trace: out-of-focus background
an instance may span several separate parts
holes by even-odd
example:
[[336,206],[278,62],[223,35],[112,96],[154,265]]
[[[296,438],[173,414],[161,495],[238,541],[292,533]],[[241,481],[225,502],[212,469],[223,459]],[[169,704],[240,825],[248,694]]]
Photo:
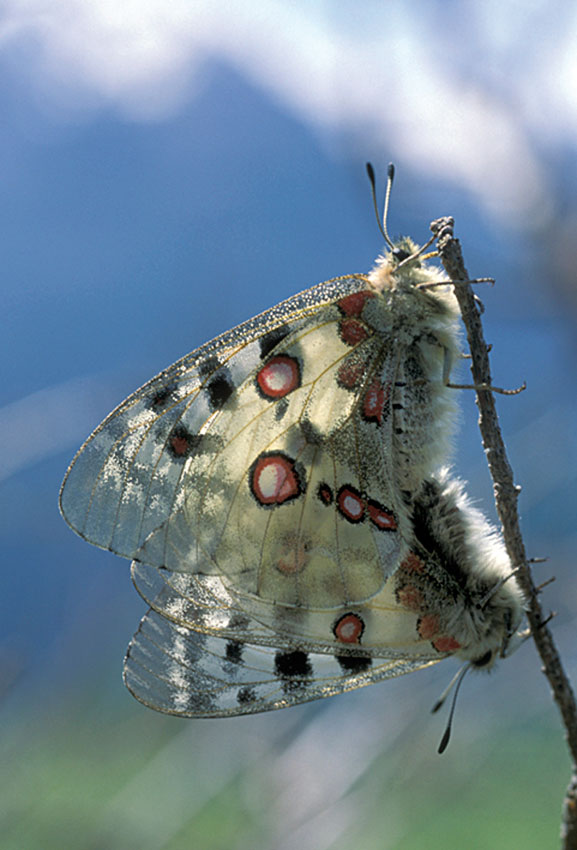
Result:
[[[153,713],[134,701],[121,685],[121,657],[145,607],[129,583],[129,564],[74,537],[57,513],[57,493],[69,459],[94,426],[136,386],[209,338],[304,288],[339,274],[367,271],[381,247],[363,164],[372,159],[382,183],[389,159],[398,165],[389,229],[425,241],[431,219],[452,214],[471,275],[496,277],[496,287],[481,289],[495,382],[508,388],[527,381],[526,393],[497,401],[522,497],[520,503],[529,554],[550,559],[536,568],[537,579],[558,578],[544,593],[545,606],[558,612],[553,627],[570,674],[575,674],[577,406],[575,402],[577,215],[577,10],[570,0],[459,2],[448,0],[373,2],[129,0],[5,0],[0,13],[0,222],[2,299],[0,444],[2,596],[0,655],[0,847],[4,850],[182,850],[396,848],[555,848],[568,765],[556,712],[530,641],[491,675],[470,676],[462,689],[451,746],[441,758],[435,753],[445,720],[428,712],[457,665],[450,663],[339,698],[267,715],[216,721],[185,721]],[[479,504],[494,518],[489,479],[478,435],[473,394],[465,392],[454,464]]]

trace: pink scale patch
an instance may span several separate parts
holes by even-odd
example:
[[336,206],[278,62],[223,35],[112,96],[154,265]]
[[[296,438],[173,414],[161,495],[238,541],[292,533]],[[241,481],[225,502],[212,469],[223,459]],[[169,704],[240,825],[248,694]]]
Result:
[[344,360],[339,367],[337,374],[337,382],[346,389],[353,389],[361,383],[366,370],[366,364],[363,360],[353,359],[354,355]]
[[344,315],[351,316],[360,316],[367,300],[376,296],[372,291],[361,291],[359,292],[353,293],[341,299],[337,303],[337,305]]
[[308,562],[308,547],[306,543],[296,538],[279,559],[276,565],[277,569],[284,575],[292,575],[300,573],[306,566]]
[[264,505],[279,505],[301,494],[301,485],[294,465],[294,461],[281,454],[261,455],[252,466],[250,474],[251,489],[258,502]]
[[339,324],[339,330],[342,341],[347,345],[354,346],[365,340],[370,336],[370,332],[367,326],[362,322],[354,318],[344,318]]
[[264,396],[274,399],[282,398],[301,385],[299,364],[295,359],[286,355],[280,355],[270,359],[258,372],[256,378],[258,386]]
[[439,631],[439,620],[437,616],[432,614],[427,614],[420,618],[418,625],[418,633],[420,637],[426,640],[429,640],[437,635]]
[[390,531],[397,531],[397,522],[395,516],[385,507],[372,500],[369,500],[368,505],[368,512],[371,522],[381,530]]
[[461,644],[454,638],[450,636],[442,636],[431,642],[434,648],[441,652],[453,652],[461,648]]
[[382,422],[384,409],[389,397],[390,388],[390,384],[384,385],[376,378],[371,384],[364,397],[362,410],[363,416],[367,421],[375,421],[379,426]]
[[323,483],[319,485],[318,494],[320,499],[324,504],[329,505],[333,502],[333,494],[331,489],[328,485]]
[[349,521],[353,523],[361,522],[364,518],[365,514],[365,502],[358,491],[349,486],[345,486],[340,489],[337,499],[337,507],[341,514]]
[[422,594],[414,585],[407,585],[397,591],[397,599],[402,606],[412,611],[421,611],[424,604],[424,599]]
[[364,630],[364,623],[360,616],[353,613],[349,613],[342,616],[336,623],[333,628],[334,635],[340,642],[350,644],[356,644],[360,643],[360,639]]
[[424,569],[425,565],[423,561],[413,552],[409,552],[405,558],[400,565],[400,569],[402,569],[408,572],[424,573]]

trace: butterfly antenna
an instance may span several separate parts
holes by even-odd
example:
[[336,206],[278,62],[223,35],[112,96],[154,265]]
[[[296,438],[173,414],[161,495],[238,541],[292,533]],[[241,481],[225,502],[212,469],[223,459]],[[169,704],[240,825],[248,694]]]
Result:
[[449,683],[435,703],[431,709],[431,713],[435,713],[440,710],[459,677],[460,677],[462,673],[464,668],[468,666],[468,662],[458,670],[452,678]]
[[388,167],[388,177],[383,216],[382,223],[379,213],[376,195],[375,173],[371,162],[366,162],[366,168],[371,187],[371,191],[376,220],[380,231],[387,245],[394,250],[394,244],[388,234],[386,221],[387,221],[389,202],[394,174],[394,166],[391,162]]
[[457,697],[464,677],[471,667],[470,663],[466,663],[455,675],[433,708],[432,713],[438,711],[443,704],[454,685],[455,687],[452,702],[445,730],[438,748],[438,753],[442,754],[448,745],[450,739],[452,727],[452,722],[456,705]]
[[389,163],[387,171],[387,183],[383,214],[383,229],[388,246],[394,248],[393,243],[388,234],[387,223],[390,199],[395,172],[395,168],[393,163]]

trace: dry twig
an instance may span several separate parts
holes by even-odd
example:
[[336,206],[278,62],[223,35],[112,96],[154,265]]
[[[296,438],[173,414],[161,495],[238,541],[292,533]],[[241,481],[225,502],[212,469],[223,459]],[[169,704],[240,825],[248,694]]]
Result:
[[[479,425],[493,483],[496,506],[501,523],[505,542],[511,562],[517,569],[517,580],[527,599],[527,616],[532,635],[543,664],[543,670],[549,682],[554,699],[560,711],[572,762],[572,777],[565,797],[561,833],[563,850],[577,850],[577,707],[574,694],[544,616],[530,569],[520,529],[517,505],[520,488],[514,484],[513,475],[501,433],[492,390],[476,389],[479,412]],[[479,311],[471,287],[461,285],[453,287],[460,306],[471,355],[471,370],[475,387],[492,386],[488,350],[484,337]],[[453,218],[443,218],[431,223],[431,230],[437,235],[439,255],[451,280],[465,281],[470,279],[463,260],[460,244],[453,234]]]

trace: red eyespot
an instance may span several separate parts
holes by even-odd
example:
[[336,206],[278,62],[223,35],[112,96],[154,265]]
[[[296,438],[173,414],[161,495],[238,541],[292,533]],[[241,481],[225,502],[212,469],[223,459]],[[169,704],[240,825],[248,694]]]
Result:
[[363,360],[359,360],[352,355],[342,362],[337,372],[337,380],[339,385],[347,389],[354,389],[361,383],[366,373],[367,365]]
[[349,521],[353,523],[361,522],[364,518],[365,514],[365,502],[360,493],[350,486],[343,486],[339,491],[337,498],[337,506],[340,513]]
[[257,385],[264,396],[271,399],[282,398],[300,386],[301,382],[299,364],[295,359],[286,355],[280,355],[270,359],[259,371],[256,376]]
[[338,620],[333,627],[333,631],[337,640],[343,643],[352,644],[356,644],[360,643],[360,639],[365,628],[363,620],[357,614],[351,613],[347,613]]
[[374,379],[368,389],[363,400],[362,412],[363,418],[367,421],[375,422],[379,425],[382,423],[385,410],[388,406],[390,390],[390,384],[383,385],[378,379]]
[[369,517],[372,523],[382,530],[389,531],[397,531],[397,522],[394,514],[385,507],[372,500],[368,500],[368,511]]
[[409,584],[397,590],[397,597],[399,604],[408,609],[414,611],[421,611],[424,605],[424,599],[422,593],[414,586]]
[[261,455],[252,466],[249,475],[249,479],[252,493],[261,505],[280,505],[289,500],[297,497],[302,492],[301,485],[293,460],[279,453],[280,454]]
[[414,552],[409,552],[400,565],[399,569],[409,572],[424,573],[425,564]]

